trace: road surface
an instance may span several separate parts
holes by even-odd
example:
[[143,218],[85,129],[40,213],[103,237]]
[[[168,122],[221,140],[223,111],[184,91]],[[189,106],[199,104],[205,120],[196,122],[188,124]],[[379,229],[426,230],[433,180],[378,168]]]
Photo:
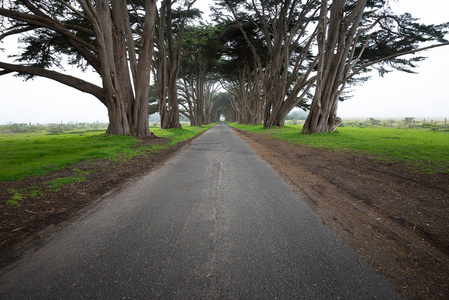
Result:
[[0,277],[0,299],[266,299],[394,299],[398,297],[389,282],[357,257],[355,253],[330,229],[320,221],[301,199],[296,196],[280,177],[222,122],[199,137],[161,168],[130,184],[120,191],[107,197],[72,223],[51,236],[42,247],[26,253],[16,266]]

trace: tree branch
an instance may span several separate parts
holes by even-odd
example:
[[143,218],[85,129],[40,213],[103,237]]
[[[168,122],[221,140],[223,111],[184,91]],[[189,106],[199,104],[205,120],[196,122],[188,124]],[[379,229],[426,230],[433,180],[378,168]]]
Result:
[[[65,24],[64,27],[66,27],[68,29],[77,30],[75,31],[83,32],[92,36],[95,36],[95,32],[86,28],[82,26],[70,24]],[[95,48],[91,48],[91,50],[95,51],[96,50]]]
[[7,17],[12,18],[16,20],[25,22],[33,26],[47,28],[56,32],[60,33],[70,44],[76,48],[79,52],[92,66],[99,73],[99,61],[97,57],[92,52],[98,51],[88,43],[79,38],[71,32],[65,26],[54,20],[45,16],[44,14],[34,15],[9,10],[0,8],[0,15]]
[[59,0],[59,2],[60,2],[65,5],[65,6],[76,14],[84,19],[88,20],[88,18],[83,14],[75,8],[68,3],[68,2],[63,0]]
[[[16,29],[11,29],[15,27],[13,27],[9,28],[9,31],[7,31],[4,33],[0,35],[0,40],[4,39],[5,37],[13,35],[22,33],[33,30],[37,28],[36,26],[27,26],[25,27],[18,28]],[[7,28],[6,30],[8,30]]]
[[392,59],[398,57],[423,51],[428,50],[434,48],[445,46],[449,46],[449,43],[445,43],[441,44],[437,44],[417,49],[391,55],[387,57],[376,60],[362,65],[353,72],[348,76],[344,78],[341,82],[342,83],[346,82],[357,74],[364,69],[378,63]]
[[15,71],[4,70],[2,71],[0,71],[0,76],[12,73]]
[[0,71],[0,75],[2,75],[13,72],[17,72],[23,74],[27,74],[51,79],[66,85],[74,88],[80,91],[88,93],[94,96],[100,100],[103,104],[107,106],[107,103],[105,102],[104,93],[102,88],[98,86],[76,77],[68,75],[63,74],[55,71],[47,70],[42,68],[26,66],[22,65],[11,64],[0,62],[0,67],[4,71]]

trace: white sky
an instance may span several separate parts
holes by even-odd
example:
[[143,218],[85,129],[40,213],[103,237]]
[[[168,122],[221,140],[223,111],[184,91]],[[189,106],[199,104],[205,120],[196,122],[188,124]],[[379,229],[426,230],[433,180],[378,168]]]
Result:
[[[440,119],[449,118],[449,77],[447,73],[449,69],[449,46],[426,51],[423,55],[429,58],[425,61],[420,63],[419,74],[407,74],[400,72],[389,73],[383,78],[377,78],[373,71],[373,79],[363,85],[356,88],[353,98],[340,104],[338,114],[341,118],[399,118],[410,117],[432,119]],[[42,78],[37,78],[33,81],[23,82],[22,78],[16,78],[11,75],[0,76],[0,124],[17,123],[34,123],[87,122],[108,122],[107,109],[94,97],[50,80]],[[429,0],[425,1],[415,0],[401,0],[397,5],[399,12],[410,12],[414,16],[420,18],[423,23],[438,23],[449,22],[449,0]],[[88,78],[95,78],[95,74],[89,73],[81,76]],[[0,52],[0,61],[7,61],[4,53]],[[76,69],[69,69],[71,74],[81,74]],[[4,43],[0,47],[7,47]]]

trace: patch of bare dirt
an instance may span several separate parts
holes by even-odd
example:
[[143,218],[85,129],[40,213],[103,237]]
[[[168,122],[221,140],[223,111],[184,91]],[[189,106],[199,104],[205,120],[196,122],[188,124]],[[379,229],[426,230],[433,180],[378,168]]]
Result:
[[376,271],[389,277],[406,299],[449,299],[449,174],[430,175],[413,173],[404,165],[381,163],[362,155],[330,151],[291,144],[262,135],[234,129],[244,141],[248,143],[257,154],[281,174],[294,190],[320,217],[324,223],[333,228],[356,249],[357,253],[372,265]]
[[[47,233],[44,229],[57,228],[64,221],[68,220],[99,199],[102,195],[118,189],[131,180],[139,177],[160,166],[183,146],[188,143],[188,141],[166,149],[155,152],[149,152],[144,155],[140,155],[124,161],[116,161],[101,159],[79,163],[58,171],[51,172],[42,177],[32,176],[20,181],[6,182],[0,182],[0,268],[19,258],[25,250],[38,244]],[[50,189],[48,183],[58,178],[66,178],[68,177],[83,177],[83,181],[76,182],[70,185],[61,187],[58,191],[47,191]],[[157,137],[139,138],[140,141],[136,147],[140,147],[149,144],[165,145],[170,139]],[[29,194],[19,201],[20,206],[9,205],[5,204],[14,194],[12,190],[17,191],[21,194]]]

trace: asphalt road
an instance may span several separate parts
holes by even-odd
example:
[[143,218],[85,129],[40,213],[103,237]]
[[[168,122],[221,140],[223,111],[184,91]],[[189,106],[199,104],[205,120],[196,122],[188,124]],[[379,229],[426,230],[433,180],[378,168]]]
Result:
[[119,192],[109,196],[78,219],[50,237],[45,245],[26,254],[15,267],[0,277],[0,299],[273,299],[394,299],[399,297],[385,278],[377,274],[366,264],[359,260],[355,253],[315,216],[302,200],[297,197],[279,176],[224,124],[219,124],[196,139],[163,167],[134,182]]

